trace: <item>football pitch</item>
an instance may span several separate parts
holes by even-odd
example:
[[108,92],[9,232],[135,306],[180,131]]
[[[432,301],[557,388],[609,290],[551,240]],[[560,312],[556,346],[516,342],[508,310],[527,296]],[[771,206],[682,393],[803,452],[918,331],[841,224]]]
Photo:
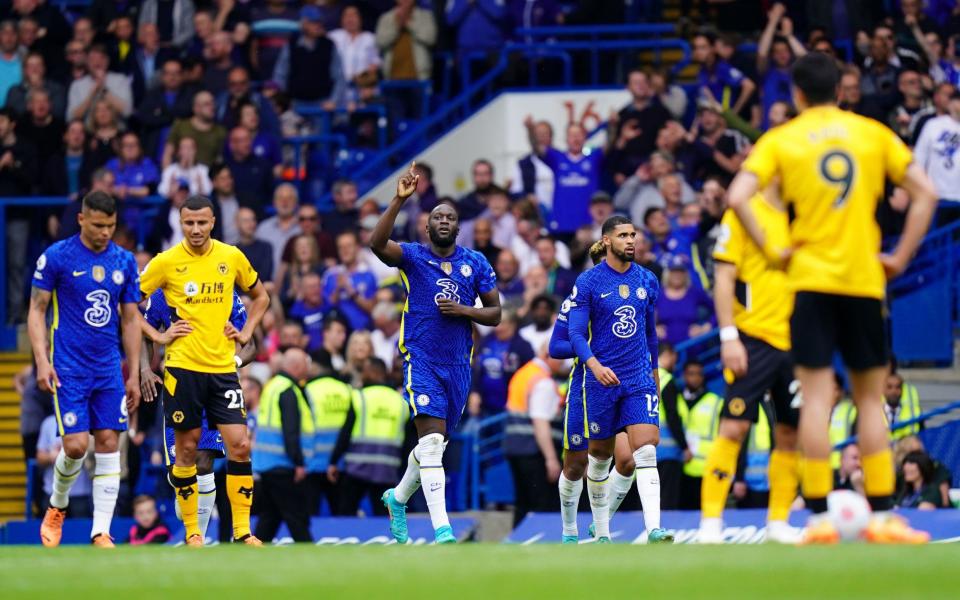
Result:
[[262,598],[465,599],[506,600],[516,598],[540,598],[598,600],[602,598],[738,598],[805,599],[960,598],[960,544],[938,544],[922,547],[849,545],[809,548],[774,546],[592,546],[468,544],[456,546],[290,546],[255,548],[224,546],[196,549],[168,547],[119,547],[112,551],[79,546],[50,550],[37,547],[0,547],[0,598]]

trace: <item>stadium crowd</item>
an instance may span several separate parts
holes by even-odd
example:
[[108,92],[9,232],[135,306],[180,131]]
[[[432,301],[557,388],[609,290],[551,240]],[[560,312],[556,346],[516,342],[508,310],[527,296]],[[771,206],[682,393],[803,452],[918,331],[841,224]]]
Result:
[[[391,125],[419,116],[419,87],[381,94],[380,81],[430,81],[436,50],[495,52],[518,26],[624,22],[624,3],[616,1],[495,0],[310,2],[212,0],[94,0],[85,14],[66,14],[41,0],[14,0],[0,15],[0,197],[48,195],[73,199],[63,212],[10,208],[7,217],[8,316],[22,316],[30,243],[47,243],[75,234],[79,198],[89,190],[107,191],[122,202],[115,242],[136,253],[139,265],[182,240],[177,211],[193,193],[211,196],[217,212],[216,238],[241,248],[268,287],[274,302],[257,335],[257,359],[241,373],[256,448],[259,394],[281,372],[300,380],[314,422],[286,452],[297,468],[281,481],[261,472],[260,484],[304,493],[256,494],[278,514],[318,512],[322,499],[332,514],[355,514],[364,493],[379,513],[379,493],[395,481],[409,436],[402,423],[384,438],[397,450],[378,457],[390,467],[378,470],[350,459],[354,426],[368,417],[351,399],[351,388],[399,400],[402,377],[398,348],[405,291],[399,273],[376,259],[368,244],[385,198],[360,198],[357,184],[345,178],[332,185],[333,207],[325,213],[302,194],[284,137],[313,130],[304,108],[351,112],[367,104],[386,103]],[[960,4],[951,1],[843,2],[745,0],[733,3],[689,2],[679,27],[688,37],[698,69],[694,86],[683,89],[664,71],[636,68],[622,76],[632,101],[609,118],[605,145],[591,148],[583,125],[573,122],[560,131],[533,115],[517,126],[528,130],[532,150],[507,173],[496,173],[490,160],[474,157],[471,190],[460,198],[434,186],[430,165],[418,163],[419,184],[395,237],[423,241],[427,213],[440,202],[452,203],[461,215],[460,243],[482,252],[495,268],[505,312],[500,326],[478,329],[468,427],[510,409],[515,375],[529,362],[543,360],[558,308],[590,261],[588,252],[606,218],[622,212],[644,230],[635,259],[662,279],[657,319],[662,365],[683,375],[672,385],[692,415],[719,410],[719,398],[707,388],[702,363],[669,364],[668,350],[714,329],[711,257],[725,203],[726,188],[758,136],[792,117],[789,71],[793,59],[812,50],[829,53],[842,63],[841,107],[886,123],[913,147],[944,197],[938,223],[956,218],[960,171],[952,156],[960,147]],[[160,466],[165,451],[156,409],[144,404],[126,439],[121,513],[141,515],[130,539],[154,537],[156,511],[145,498],[130,502],[147,461]],[[910,435],[901,441],[901,506],[949,507],[943,485],[949,478]],[[27,374],[22,375],[24,453],[48,473],[58,450],[51,405]],[[672,494],[664,489],[664,508],[699,508],[699,483],[711,427],[692,417],[683,425],[701,440],[695,449],[680,436],[684,477]],[[524,459],[546,477],[528,489],[531,509],[556,506],[557,457],[507,455],[517,473]],[[889,421],[905,420],[920,410],[915,389],[893,372],[888,383]],[[902,228],[906,194],[892,187],[877,214],[887,236]],[[766,481],[748,478],[744,467],[733,493],[740,506],[763,506]],[[124,201],[157,194],[166,200],[142,245],[134,233],[143,218],[141,205]],[[858,458],[852,445],[835,460],[839,485],[858,489]],[[69,508],[78,516],[89,514],[89,486],[79,482]],[[856,416],[844,407],[835,439],[847,438]],[[640,3],[639,17],[660,20],[661,2]],[[746,453],[770,450],[770,440],[752,440]],[[556,393],[547,421],[560,418],[561,394]],[[348,118],[361,137],[368,125],[362,118]],[[835,40],[851,41],[850,62]],[[311,360],[297,360],[291,349],[302,349]],[[756,41],[756,51],[744,52],[742,43]]]

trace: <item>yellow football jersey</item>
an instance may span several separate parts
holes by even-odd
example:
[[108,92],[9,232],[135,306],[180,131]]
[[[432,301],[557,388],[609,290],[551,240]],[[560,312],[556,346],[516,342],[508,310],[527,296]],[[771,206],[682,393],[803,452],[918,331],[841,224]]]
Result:
[[760,189],[764,189],[774,176],[779,175],[781,196],[794,213],[790,228],[791,242],[794,252],[788,268],[789,286],[794,290],[883,299],[885,292],[885,276],[879,259],[881,236],[875,215],[878,202],[883,198],[886,177],[899,185],[912,159],[911,152],[893,132],[881,123],[831,106],[820,106],[806,109],[795,119],[770,131],[760,138],[742,168],[757,175]]
[[247,292],[258,282],[258,275],[242,252],[237,248],[212,239],[211,246],[205,254],[197,255],[190,250],[185,241],[154,257],[140,275],[140,291],[146,298],[157,289],[163,289],[165,298],[172,312],[172,321],[187,320],[194,330],[189,334],[173,341],[166,349],[165,363],[167,367],[177,367],[204,373],[226,373],[235,371],[235,342],[224,335],[224,328],[229,318],[233,304],[234,285]]
[[[726,210],[721,223],[721,233],[713,253],[713,259],[735,265],[737,273],[734,313],[734,322],[738,329],[747,335],[760,339],[783,351],[790,350],[790,338],[789,321],[793,306],[793,293],[787,288],[787,276],[783,271],[770,265],[761,249],[752,241],[733,210]],[[775,246],[786,246],[789,242],[789,228],[787,214],[768,203],[761,194],[757,194],[750,201],[751,208],[766,236]]]

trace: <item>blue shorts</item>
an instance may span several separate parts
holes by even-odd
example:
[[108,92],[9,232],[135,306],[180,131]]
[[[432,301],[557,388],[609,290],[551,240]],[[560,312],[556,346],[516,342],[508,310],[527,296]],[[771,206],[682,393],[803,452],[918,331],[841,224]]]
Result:
[[54,405],[60,434],[65,435],[100,430],[126,431],[128,427],[128,415],[126,406],[125,389],[121,372],[118,367],[113,374],[97,375],[87,374],[82,376],[58,375],[61,384],[54,395]]
[[403,366],[404,382],[403,395],[410,405],[413,416],[427,415],[445,420],[448,434],[456,429],[466,405],[471,386],[472,371],[470,364],[458,365],[446,365],[432,364],[422,359],[413,361],[405,360]]
[[583,369],[578,361],[571,371],[566,401],[564,427],[564,449],[571,451],[587,451],[587,431],[584,420],[583,383]]
[[[226,455],[221,434],[215,429],[209,429],[209,425],[204,418],[199,442],[197,448],[198,451],[210,451],[214,453],[216,458],[224,458]],[[165,465],[169,467],[174,464],[175,458],[175,430],[171,427],[164,427],[164,434],[165,441],[164,450]]]
[[584,380],[582,390],[584,396],[585,420],[587,424],[586,437],[592,439],[609,439],[629,425],[644,424],[659,426],[659,398],[655,385],[651,382],[646,382],[639,378],[622,379],[619,385],[611,387],[605,387],[596,380],[592,372],[584,366]]

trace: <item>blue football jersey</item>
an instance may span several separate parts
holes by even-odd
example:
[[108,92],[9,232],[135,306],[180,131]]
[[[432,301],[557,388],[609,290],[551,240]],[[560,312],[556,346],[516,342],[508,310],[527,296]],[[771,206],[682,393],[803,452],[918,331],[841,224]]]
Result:
[[480,295],[496,288],[496,277],[493,269],[485,257],[476,251],[458,246],[450,257],[443,258],[436,256],[427,245],[416,243],[403,243],[400,272],[408,297],[404,307],[399,342],[400,353],[408,360],[425,359],[438,364],[469,364],[473,348],[472,323],[469,319],[447,317],[440,313],[436,303],[442,298],[447,298],[464,305],[473,306]]
[[[145,320],[152,326],[161,331],[170,327],[172,323],[172,312],[167,303],[162,289],[156,289],[148,299],[146,309],[142,310]],[[234,291],[233,305],[229,320],[237,330],[242,330],[247,320],[247,315],[245,307],[238,293]]]
[[566,154],[555,149],[549,149],[543,160],[553,170],[555,177],[553,208],[553,215],[550,225],[551,229],[558,232],[573,232],[583,225],[589,225],[592,221],[589,212],[589,202],[592,195],[599,188],[602,171],[603,152],[598,149],[586,149],[587,154],[575,159]]
[[[580,275],[571,296],[570,337],[576,347],[576,335],[586,336],[593,354],[602,365],[613,370],[621,381],[638,378],[647,383],[653,382],[653,358],[656,354],[655,306],[659,295],[659,283],[651,272],[636,264],[631,264],[628,270],[621,274],[604,262]],[[578,326],[588,324],[582,332]]]
[[138,269],[133,254],[112,243],[102,252],[96,254],[81,242],[79,234],[50,246],[38,259],[32,281],[32,286],[52,293],[51,360],[59,374],[78,375],[108,372],[119,367],[121,356],[120,323],[120,305],[124,303],[137,303],[140,299]]

